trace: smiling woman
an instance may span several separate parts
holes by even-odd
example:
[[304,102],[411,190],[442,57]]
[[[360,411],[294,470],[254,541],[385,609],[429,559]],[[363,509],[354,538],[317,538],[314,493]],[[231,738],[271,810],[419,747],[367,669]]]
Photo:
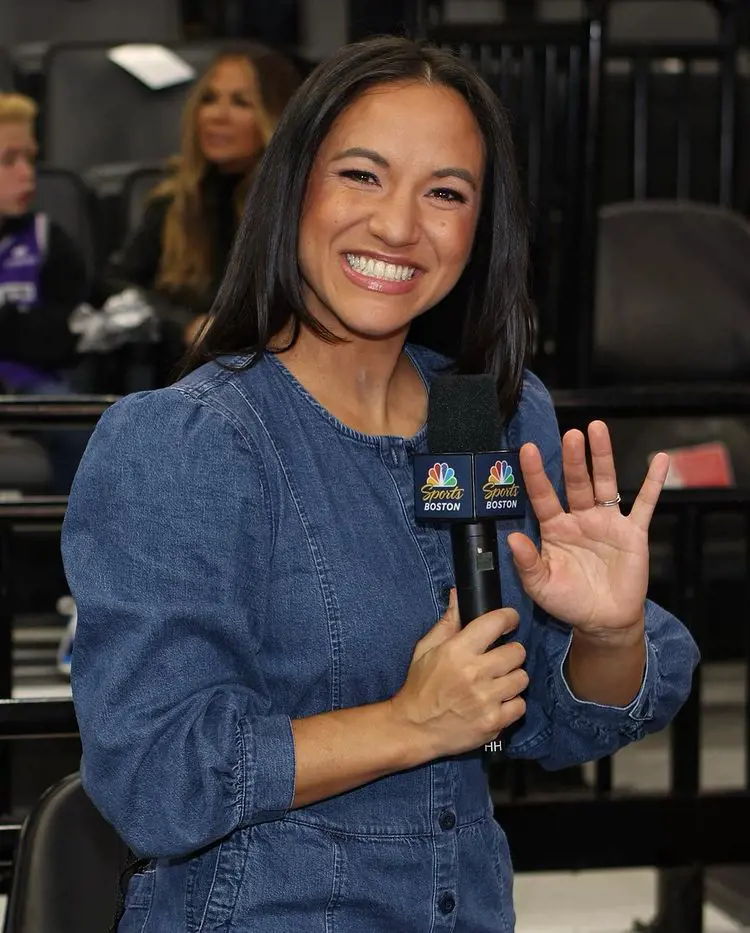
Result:
[[[666,474],[666,455],[656,456],[630,516],[617,509],[614,465],[606,425],[591,424],[592,477],[580,431],[560,437],[548,393],[525,367],[531,343],[531,317],[526,292],[526,233],[507,120],[497,99],[468,65],[447,53],[403,39],[383,38],[344,48],[314,72],[286,110],[259,167],[210,325],[188,358],[185,377],[168,389],[131,396],[109,409],[98,425],[71,495],[63,535],[64,561],[80,616],[71,680],[83,747],[83,786],[137,854],[151,863],[130,880],[120,933],[343,931],[347,933],[513,933],[512,865],[504,833],[495,820],[480,749],[513,723],[506,751],[555,769],[606,755],[668,722],[686,698],[698,652],[682,624],[646,599],[649,522]],[[413,456],[427,450],[426,410],[433,379],[448,369],[492,374],[507,422],[496,448],[516,447],[531,507],[498,546],[505,607],[473,619],[458,619],[449,531],[415,521]],[[407,340],[412,324],[439,307],[456,321],[457,360],[453,363]]]

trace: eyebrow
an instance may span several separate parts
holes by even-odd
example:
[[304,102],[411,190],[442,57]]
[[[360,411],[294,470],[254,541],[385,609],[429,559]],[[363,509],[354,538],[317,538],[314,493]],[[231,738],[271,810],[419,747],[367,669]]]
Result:
[[[384,168],[390,168],[388,161],[377,151],[361,147],[352,147],[338,153],[331,161],[338,161],[346,158],[355,157],[365,158]],[[469,170],[458,167],[445,167],[432,172],[432,177],[439,179],[454,177],[463,180],[475,190],[479,187],[474,176]]]

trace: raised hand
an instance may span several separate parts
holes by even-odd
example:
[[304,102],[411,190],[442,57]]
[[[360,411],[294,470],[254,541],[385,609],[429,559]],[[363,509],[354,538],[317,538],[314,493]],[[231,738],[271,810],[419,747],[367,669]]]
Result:
[[554,617],[590,634],[620,634],[642,630],[649,567],[648,528],[669,468],[669,457],[663,452],[655,456],[629,515],[621,514],[611,441],[606,424],[596,420],[587,428],[593,468],[590,476],[586,461],[586,439],[581,431],[571,429],[563,438],[563,473],[570,512],[565,512],[544,469],[540,452],[533,444],[525,444],[520,453],[521,466],[530,502],[540,525],[541,551],[523,534],[513,533],[507,538],[524,589],[540,607]]

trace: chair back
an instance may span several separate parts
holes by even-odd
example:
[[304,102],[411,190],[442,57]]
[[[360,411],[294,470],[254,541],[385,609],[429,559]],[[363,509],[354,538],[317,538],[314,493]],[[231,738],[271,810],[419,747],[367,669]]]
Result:
[[18,844],[4,933],[106,933],[111,927],[117,910],[119,877],[127,855],[127,849],[113,829],[101,816],[83,790],[79,776],[75,774],[65,778],[46,792],[26,819]]

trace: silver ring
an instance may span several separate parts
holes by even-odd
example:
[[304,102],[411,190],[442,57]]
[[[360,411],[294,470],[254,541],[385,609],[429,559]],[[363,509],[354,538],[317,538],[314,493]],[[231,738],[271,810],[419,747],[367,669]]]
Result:
[[602,500],[594,499],[595,505],[601,507],[614,507],[620,504],[621,500],[621,496],[618,492],[615,499],[607,500]]

